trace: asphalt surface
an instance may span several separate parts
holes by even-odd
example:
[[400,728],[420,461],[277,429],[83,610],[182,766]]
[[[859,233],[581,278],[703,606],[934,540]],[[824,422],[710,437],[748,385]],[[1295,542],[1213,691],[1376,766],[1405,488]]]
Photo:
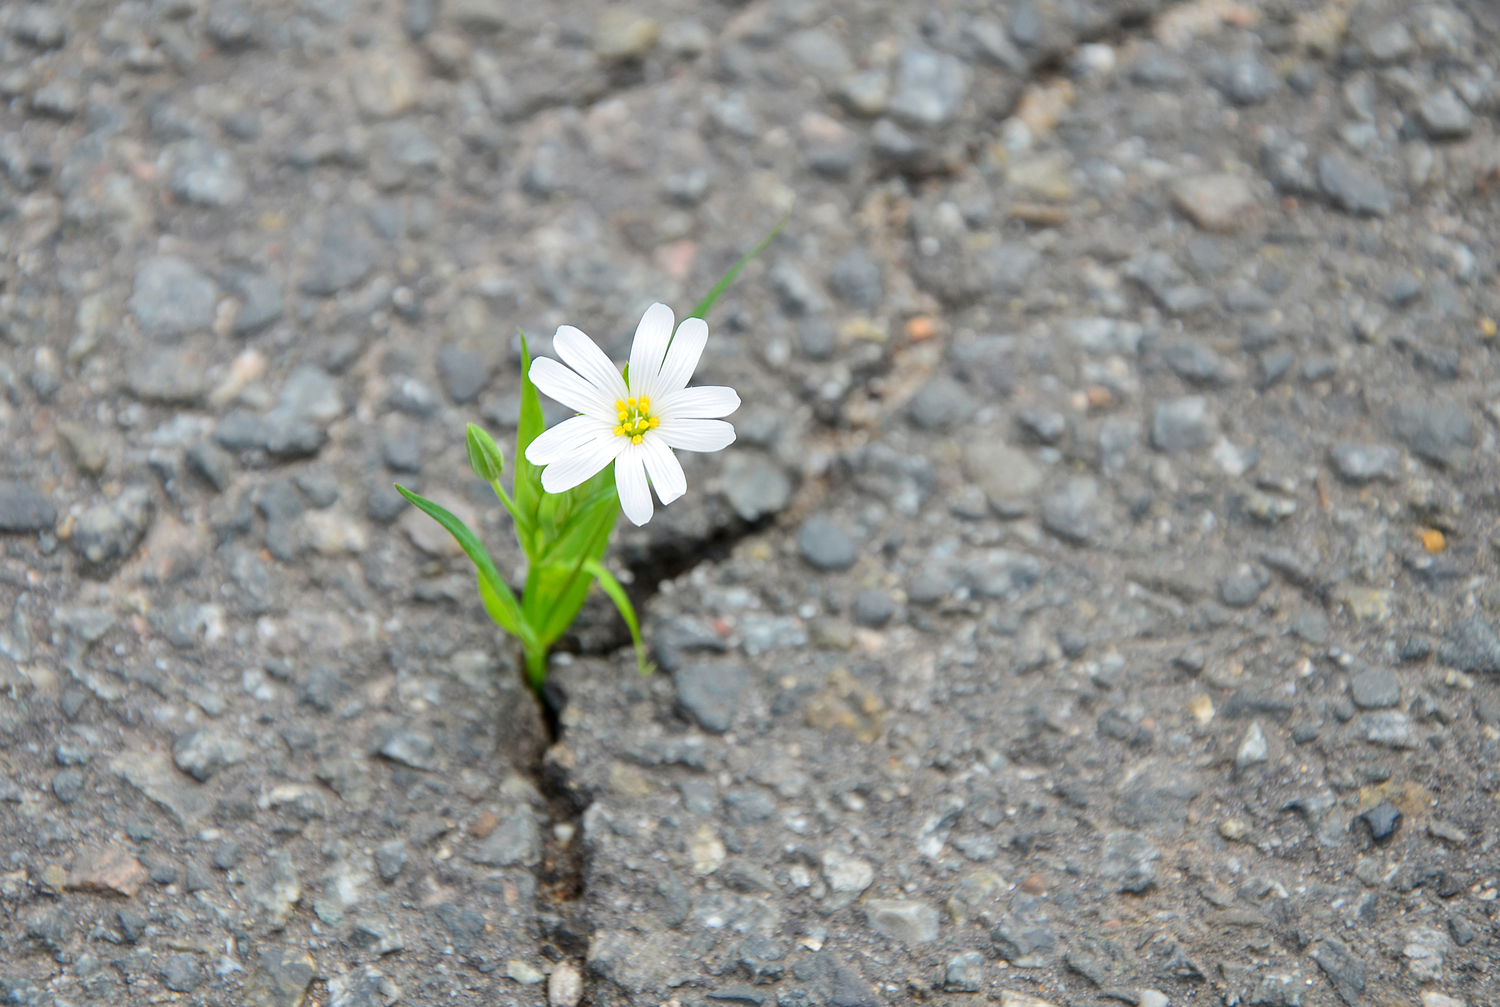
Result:
[[[1499,369],[1500,14],[1487,2],[1038,0],[998,3],[513,4],[499,0],[160,0],[0,8],[0,876],[0,1003],[735,1005],[957,1004],[1494,1007],[1499,1001],[1500,788]],[[623,524],[607,559],[635,596],[658,672],[641,678],[609,602],[593,598],[556,656],[545,704],[523,688],[514,647],[488,625],[457,547],[391,489],[397,480],[441,501],[478,528],[507,574],[522,572],[506,514],[465,464],[463,424],[478,421],[512,444],[520,383],[518,327],[543,354],[558,324],[576,324],[622,361],[644,307],[661,300],[681,313],[788,211],[792,223],[714,309],[698,381],[737,388],[736,445],[684,461],[689,491],[640,530]]]

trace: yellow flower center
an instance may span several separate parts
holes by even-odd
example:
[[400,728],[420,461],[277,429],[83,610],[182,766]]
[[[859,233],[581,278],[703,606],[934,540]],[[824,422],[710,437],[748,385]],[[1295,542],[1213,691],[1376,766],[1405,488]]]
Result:
[[642,444],[644,432],[660,426],[660,418],[650,415],[650,397],[643,396],[617,400],[616,407],[619,424],[613,431],[615,436],[628,437],[632,444]]

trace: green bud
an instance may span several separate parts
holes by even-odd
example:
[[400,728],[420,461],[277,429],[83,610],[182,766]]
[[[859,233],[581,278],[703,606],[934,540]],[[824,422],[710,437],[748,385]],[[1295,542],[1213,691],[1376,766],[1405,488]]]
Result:
[[499,480],[504,468],[504,459],[501,450],[490,435],[480,427],[471,423],[466,428],[466,445],[470,467],[479,478],[487,483],[493,483]]

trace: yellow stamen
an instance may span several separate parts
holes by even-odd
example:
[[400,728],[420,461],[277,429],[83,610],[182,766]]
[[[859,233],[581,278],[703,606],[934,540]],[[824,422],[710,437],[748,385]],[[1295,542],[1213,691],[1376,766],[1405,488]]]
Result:
[[639,434],[635,434],[631,439],[632,444],[637,445],[641,444],[643,441],[643,436]]

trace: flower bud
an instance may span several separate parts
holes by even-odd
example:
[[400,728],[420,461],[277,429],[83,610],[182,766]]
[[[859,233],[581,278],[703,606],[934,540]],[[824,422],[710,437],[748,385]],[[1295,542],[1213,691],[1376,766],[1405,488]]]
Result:
[[466,428],[466,446],[471,470],[482,480],[487,483],[493,483],[499,480],[504,468],[504,459],[501,450],[490,435],[480,427],[471,423]]

